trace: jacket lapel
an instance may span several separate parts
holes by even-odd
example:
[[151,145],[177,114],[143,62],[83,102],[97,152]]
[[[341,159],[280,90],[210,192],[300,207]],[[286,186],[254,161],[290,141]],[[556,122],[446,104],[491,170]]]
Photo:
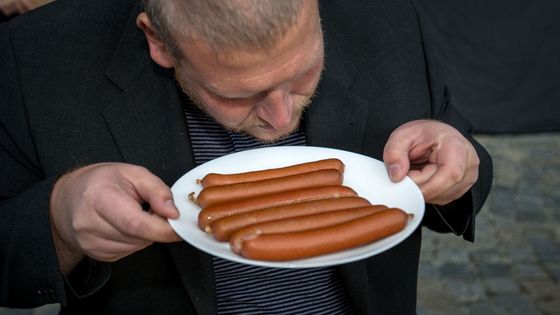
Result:
[[304,123],[307,140],[310,145],[332,147],[360,153],[362,149],[364,131],[366,127],[368,112],[368,102],[354,91],[355,85],[359,72],[351,60],[338,45],[333,33],[328,29],[324,29],[325,43],[325,69],[312,104],[305,114]]
[[180,175],[193,166],[192,155],[189,149],[187,133],[180,102],[172,80],[154,80],[153,75],[149,69],[140,75],[126,88],[115,102],[105,108],[103,114],[124,159],[128,163],[146,166],[168,184],[172,184]]
[[181,104],[173,78],[170,72],[157,66],[151,61],[143,33],[135,26],[135,20],[139,10],[138,5],[130,16],[122,37],[106,70],[107,77],[122,91],[116,99],[104,109],[103,114],[123,157],[126,162],[146,166],[168,184],[172,184],[177,178],[194,165]]
[[367,102],[362,98],[352,93],[339,83],[330,79],[326,76],[319,85],[318,92],[309,108],[305,113],[304,122],[306,137],[309,145],[336,148],[360,153],[362,149],[364,130],[366,126],[367,114]]
[[[152,74],[148,71],[139,76],[123,93],[121,98],[105,109],[104,115],[125,162],[145,166],[165,181],[168,185],[172,185],[181,175],[194,167],[193,157],[191,152],[184,120],[184,116],[175,86],[171,79],[160,84],[161,80],[155,80],[151,78]],[[187,292],[199,314],[212,314],[215,303],[211,265],[211,257],[185,243],[166,244]]]
[[[104,109],[103,114],[125,162],[145,166],[169,185],[173,184],[179,177],[195,166],[182,106],[173,77],[170,73],[154,64],[150,59],[143,34],[135,25],[135,19],[139,11],[137,8],[131,15],[123,36],[109,65],[106,70],[106,75],[122,92],[116,100]],[[212,272],[211,257],[187,244],[182,242],[165,245],[168,249],[192,303],[200,314],[214,314],[216,306]]]

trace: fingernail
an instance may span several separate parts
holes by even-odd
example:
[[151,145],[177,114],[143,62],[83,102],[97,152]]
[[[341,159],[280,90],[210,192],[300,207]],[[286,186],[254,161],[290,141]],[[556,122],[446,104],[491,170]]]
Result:
[[169,208],[174,210],[173,211],[177,213],[179,212],[173,200],[171,199],[165,201],[165,205]]
[[398,175],[399,175],[400,168],[399,164],[390,164],[388,168],[390,178],[393,180],[396,180]]

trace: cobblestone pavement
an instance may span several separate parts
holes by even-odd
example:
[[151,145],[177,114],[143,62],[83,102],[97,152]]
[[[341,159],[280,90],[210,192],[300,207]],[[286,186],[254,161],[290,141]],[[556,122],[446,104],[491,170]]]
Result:
[[477,218],[476,243],[469,243],[455,236],[437,234],[425,229],[419,277],[418,315],[479,315],[556,315],[560,313],[560,206],[560,134],[539,134],[535,135],[477,136],[492,156],[494,161],[494,183],[489,199]]
[[[494,184],[490,197],[477,219],[476,243],[470,243],[454,236],[437,234],[425,229],[419,277],[418,315],[560,315],[560,206],[560,133],[537,135],[505,136],[481,136],[477,137],[491,153],[494,161]],[[58,313],[58,305],[50,305],[34,310],[8,310],[0,308],[0,314],[13,315],[50,315]]]

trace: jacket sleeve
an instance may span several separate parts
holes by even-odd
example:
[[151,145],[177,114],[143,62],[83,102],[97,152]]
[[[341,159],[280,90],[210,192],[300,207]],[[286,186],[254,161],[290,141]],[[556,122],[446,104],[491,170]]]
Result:
[[20,84],[17,69],[17,59],[13,53],[8,23],[0,27],[0,92],[0,280],[0,305],[25,308],[50,303],[56,303],[65,300],[64,280],[59,270],[57,257],[52,240],[49,213],[49,199],[56,177],[45,178],[42,174],[29,125],[30,123],[26,117],[24,98]]
[[431,97],[432,118],[444,122],[453,126],[457,129],[469,140],[476,150],[480,161],[478,180],[468,192],[460,198],[449,204],[444,206],[427,205],[425,216],[423,224],[434,231],[443,232],[451,232],[457,235],[462,235],[465,240],[474,241],[475,231],[475,218],[486,200],[491,188],[493,176],[492,160],[488,152],[474,138],[471,124],[465,119],[461,115],[452,105],[452,99],[446,86],[438,63],[431,49],[429,40],[423,35],[422,40],[424,51]]

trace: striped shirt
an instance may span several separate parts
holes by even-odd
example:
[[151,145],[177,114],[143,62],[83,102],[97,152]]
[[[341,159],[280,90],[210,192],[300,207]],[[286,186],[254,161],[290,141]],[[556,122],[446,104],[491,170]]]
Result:
[[[337,273],[333,267],[325,268],[290,269],[262,267],[242,264],[214,257],[213,262],[218,314],[322,314],[352,314],[348,300]],[[192,104],[187,97],[183,97],[187,123],[194,154],[195,163],[200,164],[230,153],[268,146],[297,145],[306,145],[304,132],[299,130],[288,137],[272,144],[265,144],[247,135],[226,130]]]

